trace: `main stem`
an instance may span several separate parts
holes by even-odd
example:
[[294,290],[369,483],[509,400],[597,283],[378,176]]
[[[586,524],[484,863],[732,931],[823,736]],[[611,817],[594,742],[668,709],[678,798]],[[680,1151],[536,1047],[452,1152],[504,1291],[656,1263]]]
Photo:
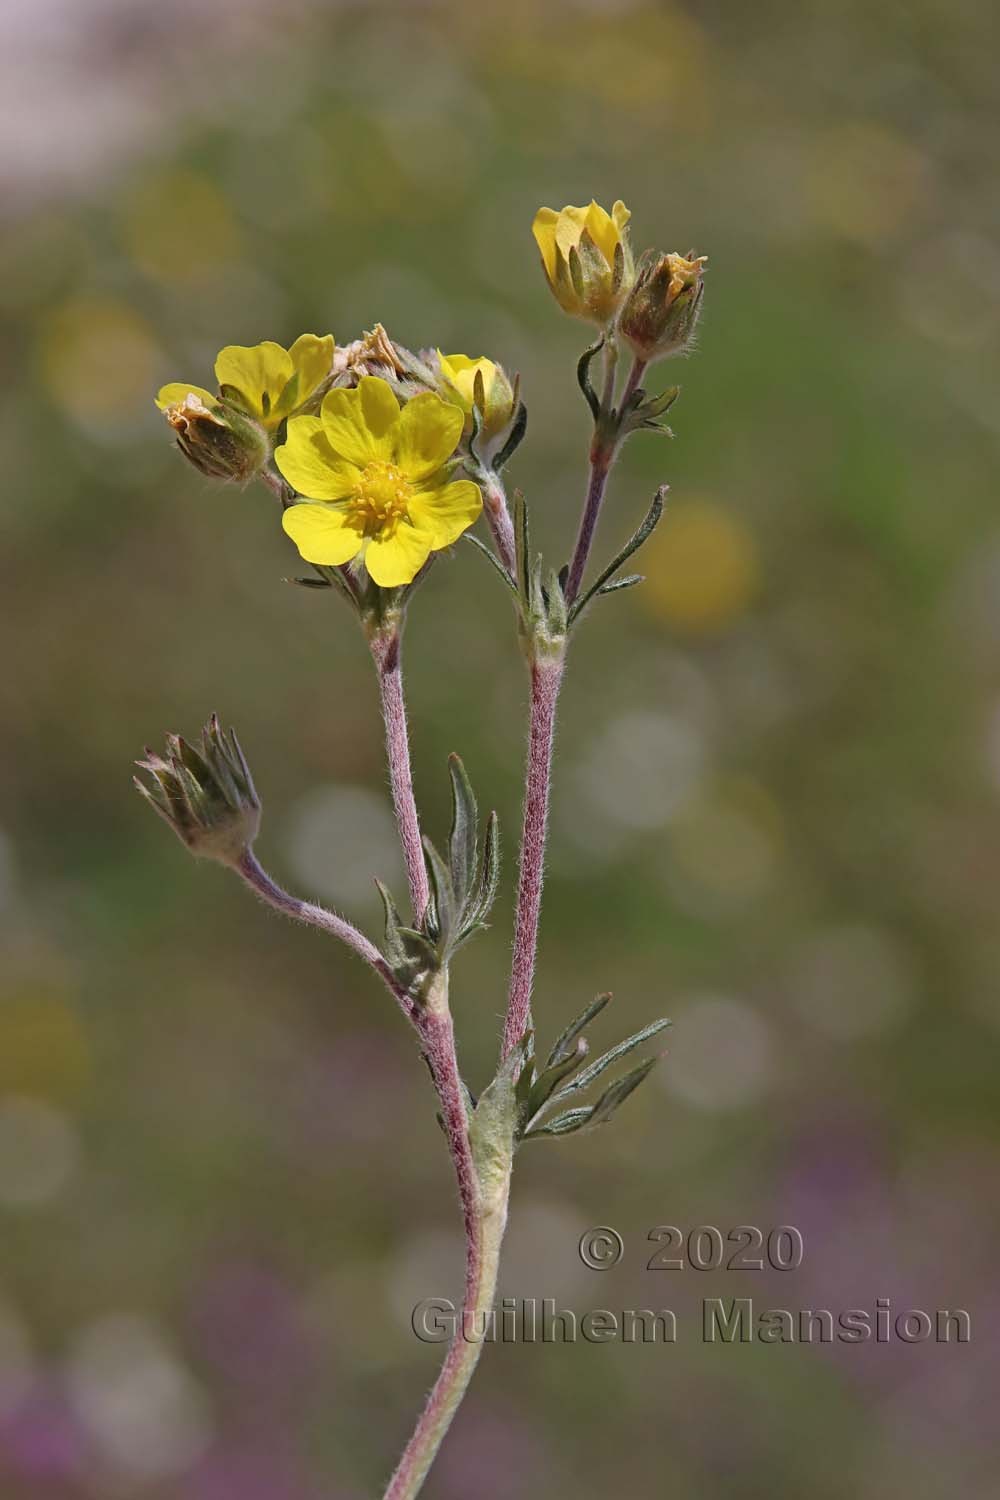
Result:
[[487,1191],[480,1180],[472,1154],[465,1097],[458,1071],[451,1018],[446,1000],[432,994],[416,1023],[442,1107],[442,1117],[457,1180],[462,1207],[466,1242],[465,1285],[461,1323],[457,1325],[448,1353],[419,1420],[385,1494],[385,1500],[412,1500],[418,1493],[467,1388],[479,1359],[495,1296],[500,1248],[506,1221],[510,1176],[510,1159]]
[[401,631],[399,625],[373,634],[370,645],[378,673],[392,795],[404,858],[414,919],[419,926],[427,907],[429,888],[410,766],[407,722],[401,670]]
[[505,1059],[519,1042],[528,1025],[537,946],[543,879],[555,717],[563,670],[562,657],[536,656],[531,665],[531,701],[518,894],[516,910],[514,945],[509,997],[501,1056]]

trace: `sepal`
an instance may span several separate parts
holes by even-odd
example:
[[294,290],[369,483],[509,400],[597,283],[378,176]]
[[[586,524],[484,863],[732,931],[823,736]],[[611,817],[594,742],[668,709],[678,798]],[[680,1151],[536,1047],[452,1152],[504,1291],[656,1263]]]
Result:
[[551,568],[546,569],[541,554],[532,555],[531,549],[528,507],[522,492],[517,489],[514,493],[513,517],[521,634],[529,657],[561,658],[570,619],[564,592],[563,574]]

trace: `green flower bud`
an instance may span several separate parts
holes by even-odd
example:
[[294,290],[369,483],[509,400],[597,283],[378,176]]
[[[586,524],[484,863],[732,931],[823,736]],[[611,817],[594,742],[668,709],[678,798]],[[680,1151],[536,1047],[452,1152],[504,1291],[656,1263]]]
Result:
[[682,353],[690,346],[700,311],[703,292],[702,274],[707,257],[696,257],[692,251],[688,258],[675,254],[651,254],[643,258],[635,283],[622,309],[617,330],[638,358],[647,363]]
[[270,457],[270,444],[264,427],[227,401],[210,406],[196,393],[190,392],[183,399],[165,407],[166,419],[177,435],[177,445],[192,464],[207,477],[247,483],[262,469]]
[[229,865],[236,865],[255,840],[260,824],[260,805],[251,774],[234,731],[223,732],[217,715],[213,715],[202,732],[200,749],[194,747],[177,734],[167,735],[165,759],[147,747],[145,759],[136,763],[153,778],[150,785],[134,776],[134,785],[193,854]]

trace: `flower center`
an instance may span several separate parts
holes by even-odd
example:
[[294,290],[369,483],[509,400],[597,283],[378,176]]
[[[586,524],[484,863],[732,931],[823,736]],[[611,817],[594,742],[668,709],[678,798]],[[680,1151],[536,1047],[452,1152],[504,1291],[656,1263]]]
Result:
[[349,502],[352,525],[367,537],[371,537],[394,532],[399,522],[406,517],[412,486],[398,467],[385,461],[377,460],[369,463],[364,469]]

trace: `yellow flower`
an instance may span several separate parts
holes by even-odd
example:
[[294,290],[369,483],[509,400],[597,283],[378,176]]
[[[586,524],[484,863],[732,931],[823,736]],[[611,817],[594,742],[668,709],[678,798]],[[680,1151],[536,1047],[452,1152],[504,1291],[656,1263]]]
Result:
[[368,375],[354,388],[334,389],[324,397],[319,416],[298,416],[289,421],[286,442],[276,449],[275,460],[284,478],[309,500],[286,509],[282,524],[307,562],[330,566],[362,561],[375,584],[391,588],[412,582],[432,552],[448,547],[478,518],[483,504],[478,487],[470,480],[448,481],[447,465],[461,438],[464,423],[461,409],[429,391],[416,396],[401,408],[388,382]]
[[214,365],[219,388],[216,396],[200,387],[176,382],[164,386],[157,395],[156,404],[167,413],[193,395],[212,408],[224,401],[259,421],[270,432],[274,432],[283,420],[306,403],[331,373],[334,344],[333,337],[303,334],[287,350],[269,340],[252,347],[228,346],[221,350]]
[[594,201],[587,207],[566,206],[559,213],[549,208],[540,209],[534,219],[532,231],[542,257],[543,267],[551,289],[564,310],[571,314],[605,325],[613,319],[631,285],[634,274],[633,258],[626,226],[631,216],[623,201],[617,200],[610,214]]
[[495,437],[510,425],[516,411],[517,401],[516,391],[502,368],[486,357],[473,358],[460,354],[446,356],[438,350],[439,368],[447,384],[442,390],[444,397],[460,406],[464,413],[470,414],[474,406],[478,407],[482,424],[482,434],[487,439]]

